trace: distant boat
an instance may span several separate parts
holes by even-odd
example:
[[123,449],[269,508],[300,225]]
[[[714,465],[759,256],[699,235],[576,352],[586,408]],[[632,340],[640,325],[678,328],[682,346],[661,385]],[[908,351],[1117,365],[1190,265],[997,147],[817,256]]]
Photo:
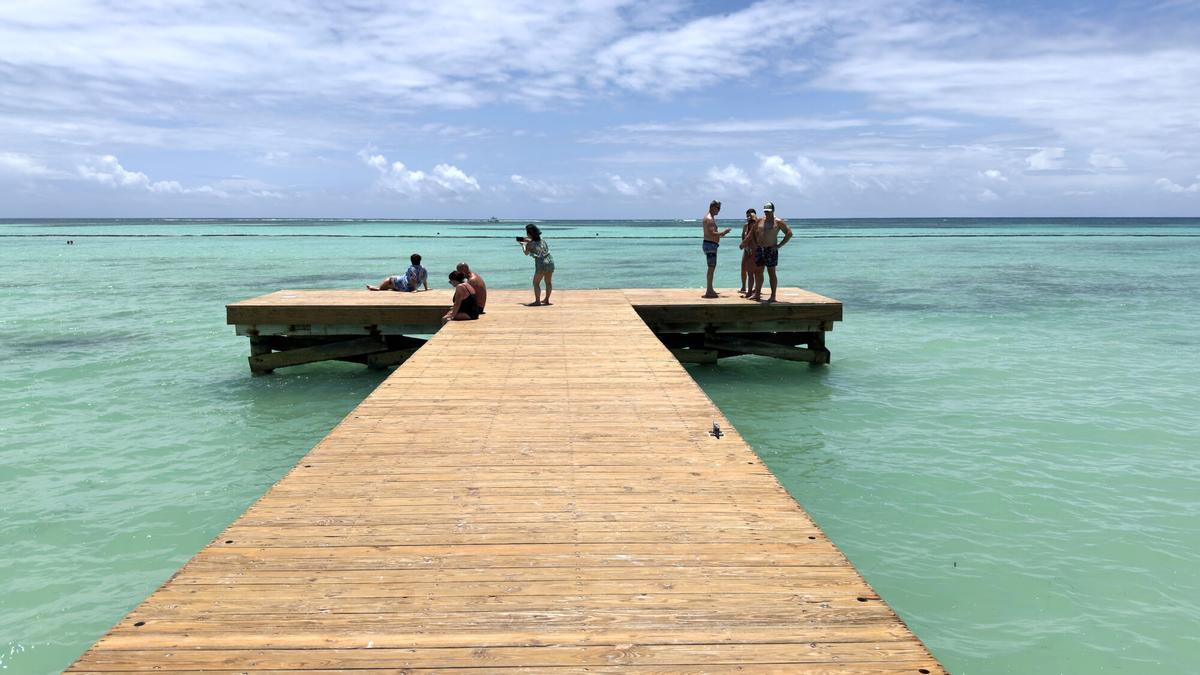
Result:
[[497,218],[493,216],[488,219],[487,222],[492,223],[497,223],[501,221]]

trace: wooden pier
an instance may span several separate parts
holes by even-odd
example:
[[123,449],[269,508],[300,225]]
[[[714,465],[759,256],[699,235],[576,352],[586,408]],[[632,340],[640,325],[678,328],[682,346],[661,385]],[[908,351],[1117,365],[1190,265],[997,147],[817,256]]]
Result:
[[[251,340],[250,368],[257,373],[268,373],[279,368],[327,360],[353,361],[378,368],[400,364],[426,341],[418,336],[436,333],[442,326],[441,316],[450,308],[450,293],[397,293],[393,292],[284,290],[227,306],[227,322]],[[781,302],[767,305],[739,298],[733,290],[724,291],[719,299],[701,299],[694,290],[654,289],[603,291],[559,290],[555,298],[569,297],[573,303],[587,303],[619,293],[681,362],[715,363],[721,358],[750,354],[822,364],[831,360],[824,336],[842,316],[841,302],[798,288],[780,289]],[[488,306],[513,306],[529,301],[529,291],[491,290]]]
[[[779,672],[942,673],[943,669],[782,487],[647,324],[678,333],[745,334],[777,320],[776,332],[804,333],[787,325],[784,305],[741,315],[734,298],[692,316],[653,292],[638,306],[639,291],[563,291],[553,307],[520,307],[517,296],[494,292],[480,321],[451,323],[437,331],[260,500],[81,657],[72,671],[229,671],[381,669],[408,672],[455,670],[540,672]],[[378,303],[421,306],[427,296],[365,293],[308,298],[309,316],[267,312],[251,323],[231,304],[229,322],[262,330],[276,320],[293,337],[320,337],[320,326],[341,326],[327,335],[383,338],[382,354],[396,351],[386,338],[414,334],[405,312],[387,313]],[[821,319],[793,317],[797,325]]]

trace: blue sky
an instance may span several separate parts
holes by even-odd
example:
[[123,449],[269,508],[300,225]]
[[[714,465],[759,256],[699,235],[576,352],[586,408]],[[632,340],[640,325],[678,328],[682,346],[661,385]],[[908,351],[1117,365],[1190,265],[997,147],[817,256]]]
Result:
[[634,3],[615,0],[408,3],[367,0],[255,3],[236,0],[42,0],[0,3],[0,217],[356,217],[647,218],[698,217],[714,197],[736,212],[770,199],[789,217],[1200,215],[1200,1],[1032,3],[852,0]]

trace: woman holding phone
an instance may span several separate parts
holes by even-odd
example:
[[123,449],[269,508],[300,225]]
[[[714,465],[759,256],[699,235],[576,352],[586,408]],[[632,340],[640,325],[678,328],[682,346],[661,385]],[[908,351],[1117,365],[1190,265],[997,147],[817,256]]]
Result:
[[[535,272],[533,276],[533,287],[535,295],[535,301],[528,306],[551,305],[550,298],[552,291],[552,279],[555,267],[547,242],[542,239],[540,229],[532,223],[526,226],[526,237],[517,237],[524,254],[533,257],[535,262]],[[546,296],[544,302],[541,298],[541,291],[540,284],[544,278],[546,289]]]

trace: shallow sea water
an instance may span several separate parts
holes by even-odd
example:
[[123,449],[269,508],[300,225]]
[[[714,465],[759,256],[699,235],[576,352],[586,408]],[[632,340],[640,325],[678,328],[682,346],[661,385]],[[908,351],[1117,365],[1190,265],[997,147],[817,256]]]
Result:
[[[689,370],[786,486],[946,666],[956,673],[1195,672],[1200,649],[1200,221],[800,221],[799,240],[782,252],[781,281],[840,298],[847,314],[828,339],[834,362],[824,369],[747,356]],[[496,287],[525,287],[531,266],[511,241],[520,224],[212,221],[10,222],[0,222],[0,666],[15,673],[53,672],[64,667],[245,509],[386,376],[349,364],[316,364],[253,379],[246,368],[247,344],[224,324],[224,304],[281,288],[353,288],[402,270],[411,251],[423,253],[438,293],[444,272],[464,256]],[[700,286],[704,269],[692,222],[543,223],[556,258],[559,287]],[[735,248],[724,247],[718,285],[737,286]]]

